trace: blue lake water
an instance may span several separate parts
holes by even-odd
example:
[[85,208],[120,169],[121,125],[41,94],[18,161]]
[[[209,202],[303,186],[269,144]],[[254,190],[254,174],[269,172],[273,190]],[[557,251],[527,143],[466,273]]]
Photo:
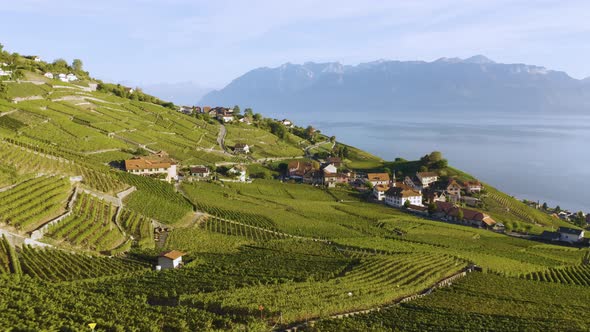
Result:
[[364,149],[387,160],[402,157],[409,160],[418,158],[434,150],[441,151],[450,164],[467,172],[513,196],[546,202],[551,206],[558,205],[563,209],[590,211],[590,116],[578,116],[523,114],[499,114],[449,113],[439,114],[428,112],[399,116],[386,117],[357,112],[336,116],[329,114],[324,118],[302,114],[292,117],[298,125],[311,123],[327,135],[335,135],[339,141]]

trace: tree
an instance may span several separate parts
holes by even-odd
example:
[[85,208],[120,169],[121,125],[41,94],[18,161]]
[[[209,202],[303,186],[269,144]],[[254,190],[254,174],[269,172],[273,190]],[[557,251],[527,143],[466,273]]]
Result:
[[403,205],[404,208],[407,209],[409,208],[411,204],[410,201],[411,200],[406,200]]
[[561,212],[561,209],[559,205],[557,205],[554,210],[555,213],[557,213]]
[[428,158],[430,162],[435,162],[439,161],[443,159],[442,154],[440,151],[434,151],[430,153],[429,158]]
[[259,113],[257,113],[253,115],[253,117],[254,121],[258,122],[259,121],[262,119],[262,115]]
[[434,215],[432,214],[436,213],[437,207],[435,203],[433,202],[431,202],[428,206],[428,214],[430,215]]
[[83,64],[81,60],[79,59],[74,59],[72,62],[72,66],[73,70],[79,72],[83,71]]
[[420,166],[419,171],[420,172],[427,172],[428,170],[428,168],[427,167],[423,165],[424,166]]
[[431,164],[431,167],[435,169],[443,169],[447,167],[448,165],[448,161],[445,159],[441,159]]
[[240,107],[237,105],[236,104],[233,108],[233,112],[234,116],[240,115]]
[[3,52],[4,46],[1,42],[0,45],[0,53]]
[[459,208],[457,215],[457,217],[459,221],[463,221],[464,217],[464,213],[462,209]]
[[305,137],[310,140],[312,140],[313,139],[316,132],[316,129],[314,128],[310,125],[311,126],[306,127],[305,132]]
[[336,140],[336,136],[331,136],[330,138],[330,142],[334,143]]
[[524,227],[526,231],[527,234],[531,231],[532,227],[532,225],[530,224],[526,224]]
[[548,206],[546,202],[544,202],[542,206],[543,211],[544,210],[547,210],[548,208]]
[[250,108],[246,108],[244,111],[244,115],[248,117],[252,117],[253,115],[253,110]]
[[61,58],[54,60],[53,65],[57,67],[60,67],[64,69],[68,67],[66,60],[65,60]]

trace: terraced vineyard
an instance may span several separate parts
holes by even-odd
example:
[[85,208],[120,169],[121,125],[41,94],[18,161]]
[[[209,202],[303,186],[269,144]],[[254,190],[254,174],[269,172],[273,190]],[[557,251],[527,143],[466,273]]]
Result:
[[212,232],[220,233],[226,235],[240,236],[257,241],[265,241],[275,239],[279,239],[287,237],[285,234],[274,231],[262,229],[258,226],[249,226],[232,222],[217,218],[211,217],[204,223],[204,228]]
[[530,280],[549,282],[553,282],[565,284],[570,284],[586,286],[590,286],[590,265],[581,265],[577,266],[574,266],[562,268],[554,268],[544,271],[531,273],[524,276],[525,279]]
[[71,253],[62,250],[50,249],[34,249],[25,245],[21,252],[21,265],[24,273],[36,278],[55,282],[75,280],[122,274],[150,268],[150,266],[145,264],[130,260],[117,258],[97,257]]
[[150,219],[134,211],[127,210],[123,210],[119,218],[122,227],[126,229],[138,242],[141,247],[154,247],[153,235],[154,237],[154,229],[152,223]]
[[590,321],[587,316],[587,300],[590,296],[590,288],[580,286],[551,283],[543,283],[513,278],[503,278],[494,274],[473,273],[454,283],[452,287],[442,288],[427,297],[375,312],[342,319],[323,320],[303,331],[437,331],[589,331]]
[[67,179],[57,176],[42,176],[24,182],[6,191],[0,193],[0,221],[16,228],[27,232],[35,229],[42,223],[54,215],[65,206],[65,202],[70,193],[70,184]]
[[20,265],[15,249],[10,245],[8,241],[3,234],[0,238],[0,274],[9,273],[21,274],[21,269]]
[[90,195],[82,193],[78,197],[72,215],[63,220],[49,229],[49,236],[58,240],[63,240],[74,246],[88,248],[100,251],[108,250],[116,247],[124,241],[124,237],[112,220],[114,211],[113,207]]
[[181,297],[182,303],[189,306],[206,307],[215,303],[227,313],[238,315],[255,315],[258,311],[258,305],[264,305],[266,314],[278,320],[280,312],[284,321],[289,322],[324,315],[363,309],[389,302],[401,297],[421,290],[433,283],[462,269],[467,263],[450,256],[431,253],[416,254],[401,254],[389,256],[375,256],[367,259],[360,265],[355,267],[343,276],[323,282],[286,283],[273,286],[249,287],[237,289],[231,292],[223,291]]
[[176,192],[171,184],[146,177],[121,172],[117,174],[121,180],[131,185],[135,186],[138,190],[126,198],[126,204],[127,208],[159,221],[172,224],[176,223],[192,211],[192,206],[183,196]]
[[275,230],[275,223],[267,217],[251,213],[241,212],[233,210],[224,209],[202,203],[197,203],[198,210],[204,211],[212,215],[222,219],[225,219],[234,221],[248,225],[264,228],[271,229]]

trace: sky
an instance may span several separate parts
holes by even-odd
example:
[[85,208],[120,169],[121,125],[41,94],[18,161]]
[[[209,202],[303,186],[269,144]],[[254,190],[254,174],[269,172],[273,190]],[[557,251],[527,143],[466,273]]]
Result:
[[91,1],[69,0],[0,0],[0,41],[7,50],[24,54],[39,55],[45,60],[80,58],[94,77],[111,82],[126,82],[132,85],[168,84],[187,82],[206,88],[221,88],[245,72],[258,67],[275,67],[287,62],[293,63],[338,61],[344,64],[356,64],[380,59],[433,61],[441,57],[466,57],[482,54],[498,62],[532,64],[566,72],[572,77],[581,79],[590,76],[590,1],[446,0],[385,1],[325,0],[321,1],[305,0],[290,1],[262,0],[237,1],[217,0],[111,0]]

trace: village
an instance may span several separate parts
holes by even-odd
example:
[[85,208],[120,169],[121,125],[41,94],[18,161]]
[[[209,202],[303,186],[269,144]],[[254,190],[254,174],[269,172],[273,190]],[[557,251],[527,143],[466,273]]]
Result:
[[[345,187],[356,191],[368,201],[404,211],[428,219],[484,229],[509,235],[523,237],[506,229],[505,225],[482,211],[483,205],[481,198],[486,192],[484,185],[478,180],[462,181],[454,177],[442,176],[436,170],[420,171],[396,177],[396,172],[388,169],[381,172],[366,172],[350,169],[345,164],[343,158],[334,156],[322,158],[315,155],[308,158],[288,160],[280,164],[277,180],[314,186],[328,190],[337,187]],[[254,180],[248,174],[248,162],[244,162],[221,166],[207,165],[179,165],[166,152],[161,151],[148,156],[138,156],[125,161],[125,170],[129,173],[154,177],[164,181],[172,182],[213,181],[250,183]],[[583,230],[565,227],[560,227],[555,231],[544,231],[540,236],[531,236],[527,234],[527,238],[546,242],[554,242],[572,245],[587,245]],[[218,107],[200,107],[181,107],[178,111],[188,115],[206,114],[222,123],[229,123],[236,121],[249,123],[246,116],[238,117],[232,108]],[[230,149],[234,154],[247,156],[250,152],[250,145],[243,143],[237,143]],[[290,120],[273,120],[287,127],[294,126]]]

